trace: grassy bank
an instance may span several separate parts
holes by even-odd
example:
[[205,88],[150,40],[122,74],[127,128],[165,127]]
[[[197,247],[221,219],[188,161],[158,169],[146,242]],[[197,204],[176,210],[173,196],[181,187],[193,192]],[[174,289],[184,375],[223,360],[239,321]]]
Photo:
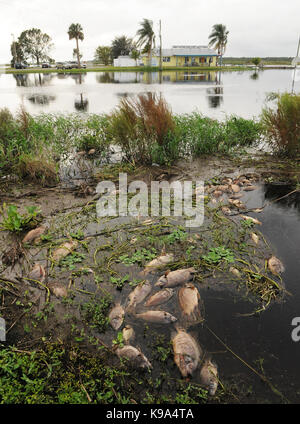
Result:
[[155,162],[160,165],[171,164],[177,160],[186,156],[196,157],[203,154],[227,154],[239,147],[248,146],[259,140],[261,132],[260,124],[254,121],[232,116],[221,122],[205,117],[197,113],[186,115],[172,115],[163,99],[152,95],[138,96],[138,101],[122,100],[119,107],[110,115],[75,115],[61,115],[43,114],[36,116],[32,116],[22,109],[15,117],[6,109],[0,111],[0,175],[16,174],[21,178],[28,178],[44,182],[55,181],[60,160],[67,156],[71,152],[88,152],[93,148],[93,154],[99,158],[103,159],[108,158],[111,144],[119,146],[123,153],[123,160],[135,165],[150,165]]
[[[42,73],[76,73],[91,72],[160,72],[158,67],[120,67],[106,66],[100,66],[98,67],[82,69],[69,69],[65,70],[61,69],[42,68],[26,69],[17,69],[9,68],[5,70],[5,73],[10,74]],[[251,70],[254,68],[247,66],[242,67],[240,66],[225,66],[221,67],[163,67],[161,71],[227,71],[232,71]]]

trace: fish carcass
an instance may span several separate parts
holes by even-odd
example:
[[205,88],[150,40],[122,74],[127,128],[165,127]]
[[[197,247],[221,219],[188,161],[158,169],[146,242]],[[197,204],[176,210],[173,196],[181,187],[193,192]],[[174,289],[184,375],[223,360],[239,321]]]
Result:
[[132,366],[139,368],[147,369],[152,368],[152,366],[148,359],[146,357],[141,351],[134,347],[130,345],[126,345],[126,346],[116,349],[116,352],[119,358],[124,358],[128,360]]
[[118,330],[121,326],[123,322],[125,313],[124,308],[119,304],[121,303],[117,303],[114,308],[110,311],[108,318],[111,325],[115,330]]
[[166,288],[156,293],[149,298],[145,304],[145,306],[150,307],[159,305],[165,303],[173,296],[175,292],[174,289],[170,288]]
[[177,329],[177,333],[172,339],[173,348],[174,354],[174,360],[181,373],[182,377],[186,377],[193,374],[197,367],[199,362],[200,356],[202,356],[202,351],[200,347],[194,338],[183,329]]
[[208,391],[209,395],[214,396],[216,392],[218,384],[218,372],[217,365],[209,359],[206,359],[201,369],[200,374],[200,384],[204,386]]
[[181,269],[167,273],[158,279],[158,280],[155,284],[155,286],[164,287],[174,287],[188,282],[192,280],[196,271],[194,268],[188,268],[186,269]]
[[143,313],[135,314],[135,317],[142,320],[154,323],[161,324],[169,324],[177,321],[177,318],[167,312],[158,310],[154,311],[151,310]]
[[178,292],[178,297],[179,305],[181,309],[183,317],[187,322],[198,322],[204,320],[201,316],[200,307],[200,295],[198,289],[191,283],[186,283],[184,287],[180,288]]

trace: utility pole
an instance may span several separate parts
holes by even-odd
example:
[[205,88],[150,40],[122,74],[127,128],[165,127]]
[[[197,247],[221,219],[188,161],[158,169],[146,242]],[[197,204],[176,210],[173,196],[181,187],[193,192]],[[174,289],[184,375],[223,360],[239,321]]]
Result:
[[159,70],[162,71],[162,43],[161,28],[161,19],[159,22],[159,30],[160,46],[160,55]]
[[297,50],[296,56],[294,60],[295,62],[295,66],[293,75],[292,90],[292,95],[294,92],[295,76],[296,74],[297,64],[300,60],[299,58],[300,42],[300,35],[299,38]]
[[14,34],[11,34],[13,38],[13,57],[14,65],[15,67],[16,59],[17,59],[16,46],[15,41]]

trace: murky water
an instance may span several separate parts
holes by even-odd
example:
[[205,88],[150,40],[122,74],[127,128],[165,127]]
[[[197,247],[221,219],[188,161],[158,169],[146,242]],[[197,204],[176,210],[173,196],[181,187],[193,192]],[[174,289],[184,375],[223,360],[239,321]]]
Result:
[[[120,98],[145,92],[151,91],[163,94],[175,113],[188,113],[196,110],[208,116],[221,119],[227,114],[235,114],[248,118],[259,114],[264,103],[266,94],[273,91],[291,91],[292,79],[292,70],[275,69],[277,70],[229,72],[179,71],[165,71],[161,73],[125,72],[88,72],[81,74],[55,74],[0,74],[0,107],[7,107],[14,113],[22,103],[30,113],[49,112],[84,112],[97,113],[110,112],[117,104]],[[295,86],[296,91],[300,89],[300,81]]]

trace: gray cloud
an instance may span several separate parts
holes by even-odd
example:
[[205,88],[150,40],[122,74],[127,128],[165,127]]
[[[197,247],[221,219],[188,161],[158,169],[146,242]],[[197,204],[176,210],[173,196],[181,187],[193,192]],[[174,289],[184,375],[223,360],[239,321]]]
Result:
[[96,47],[101,44],[108,45],[115,36],[124,34],[133,37],[138,29],[139,23],[143,18],[153,19],[156,32],[158,28],[158,20],[162,20],[163,45],[168,48],[174,44],[207,44],[210,31],[214,23],[224,23],[230,31],[226,56],[295,56],[297,43],[300,32],[299,18],[300,14],[300,4],[299,0],[230,0],[189,0],[185,2],[181,0],[126,0],[50,0],[31,0],[27,2],[20,0],[0,0],[1,19],[0,34],[0,63],[9,62],[12,33],[17,37],[25,28],[38,27],[51,36],[55,46],[52,55],[56,60],[70,60],[75,43],[68,40],[67,29],[72,22],[79,22],[84,28],[85,40],[80,44],[85,60],[92,58]]

